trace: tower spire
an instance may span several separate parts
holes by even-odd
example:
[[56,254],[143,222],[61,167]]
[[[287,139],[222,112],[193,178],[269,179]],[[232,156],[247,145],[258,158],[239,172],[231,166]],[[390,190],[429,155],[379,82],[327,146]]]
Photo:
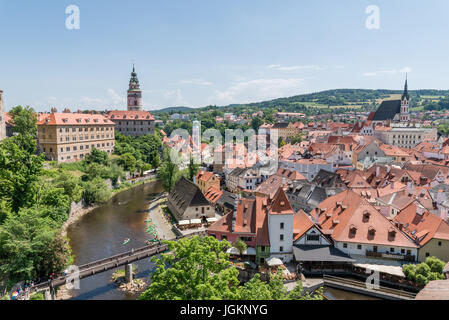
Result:
[[405,83],[404,90],[401,100],[404,100],[406,97],[407,101],[409,101],[408,84],[408,73],[406,73],[406,78]]

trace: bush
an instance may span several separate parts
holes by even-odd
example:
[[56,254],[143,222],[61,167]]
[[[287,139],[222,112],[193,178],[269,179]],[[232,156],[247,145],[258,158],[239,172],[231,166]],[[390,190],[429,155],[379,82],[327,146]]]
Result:
[[44,295],[42,292],[38,292],[40,293],[36,293],[30,296],[30,300],[45,300]]
[[108,188],[105,182],[100,178],[96,178],[91,181],[86,182],[84,186],[84,190],[82,194],[82,197],[86,204],[89,205],[96,203],[103,203],[109,200],[111,192]]
[[442,280],[445,278],[443,272],[444,267],[445,263],[439,259],[435,257],[428,257],[423,263],[414,265],[413,264],[405,265],[403,267],[403,272],[407,279],[412,281],[421,286],[425,285],[431,281],[438,280]]

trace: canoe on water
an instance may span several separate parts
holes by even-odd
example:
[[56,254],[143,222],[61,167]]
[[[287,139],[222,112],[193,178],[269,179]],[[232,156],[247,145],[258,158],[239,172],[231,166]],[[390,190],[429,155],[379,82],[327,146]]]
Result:
[[130,239],[128,238],[123,241],[123,245],[127,245],[125,244],[129,243]]

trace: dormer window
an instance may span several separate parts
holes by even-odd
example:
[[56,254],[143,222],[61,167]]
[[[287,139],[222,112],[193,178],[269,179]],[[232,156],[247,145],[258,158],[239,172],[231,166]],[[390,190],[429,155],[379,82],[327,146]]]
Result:
[[394,228],[390,228],[388,232],[388,233],[389,238],[391,241],[395,239],[396,234],[396,230]]
[[369,222],[370,216],[371,214],[369,212],[365,212],[363,215],[363,222]]

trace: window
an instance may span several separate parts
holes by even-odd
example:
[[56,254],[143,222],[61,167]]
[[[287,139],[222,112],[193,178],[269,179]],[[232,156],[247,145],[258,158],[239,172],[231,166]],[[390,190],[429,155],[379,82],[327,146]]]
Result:
[[429,257],[430,255],[431,254],[427,252],[425,255],[427,256],[425,257]]
[[347,248],[347,243],[344,243],[343,246],[343,248]]
[[280,236],[280,241],[284,241],[284,236],[282,233]]
[[438,243],[438,246],[442,246],[442,242],[440,240]]
[[280,223],[280,229],[284,229],[284,223],[282,223],[284,222]]
[[308,240],[306,241],[319,241],[319,235],[307,235],[306,239]]
[[390,252],[393,253],[395,252],[395,249],[394,248],[390,248]]
[[358,244],[360,245],[357,245],[357,249],[360,250],[362,250],[362,245]]
[[285,251],[283,250],[283,246],[280,247],[280,252],[281,252]]

